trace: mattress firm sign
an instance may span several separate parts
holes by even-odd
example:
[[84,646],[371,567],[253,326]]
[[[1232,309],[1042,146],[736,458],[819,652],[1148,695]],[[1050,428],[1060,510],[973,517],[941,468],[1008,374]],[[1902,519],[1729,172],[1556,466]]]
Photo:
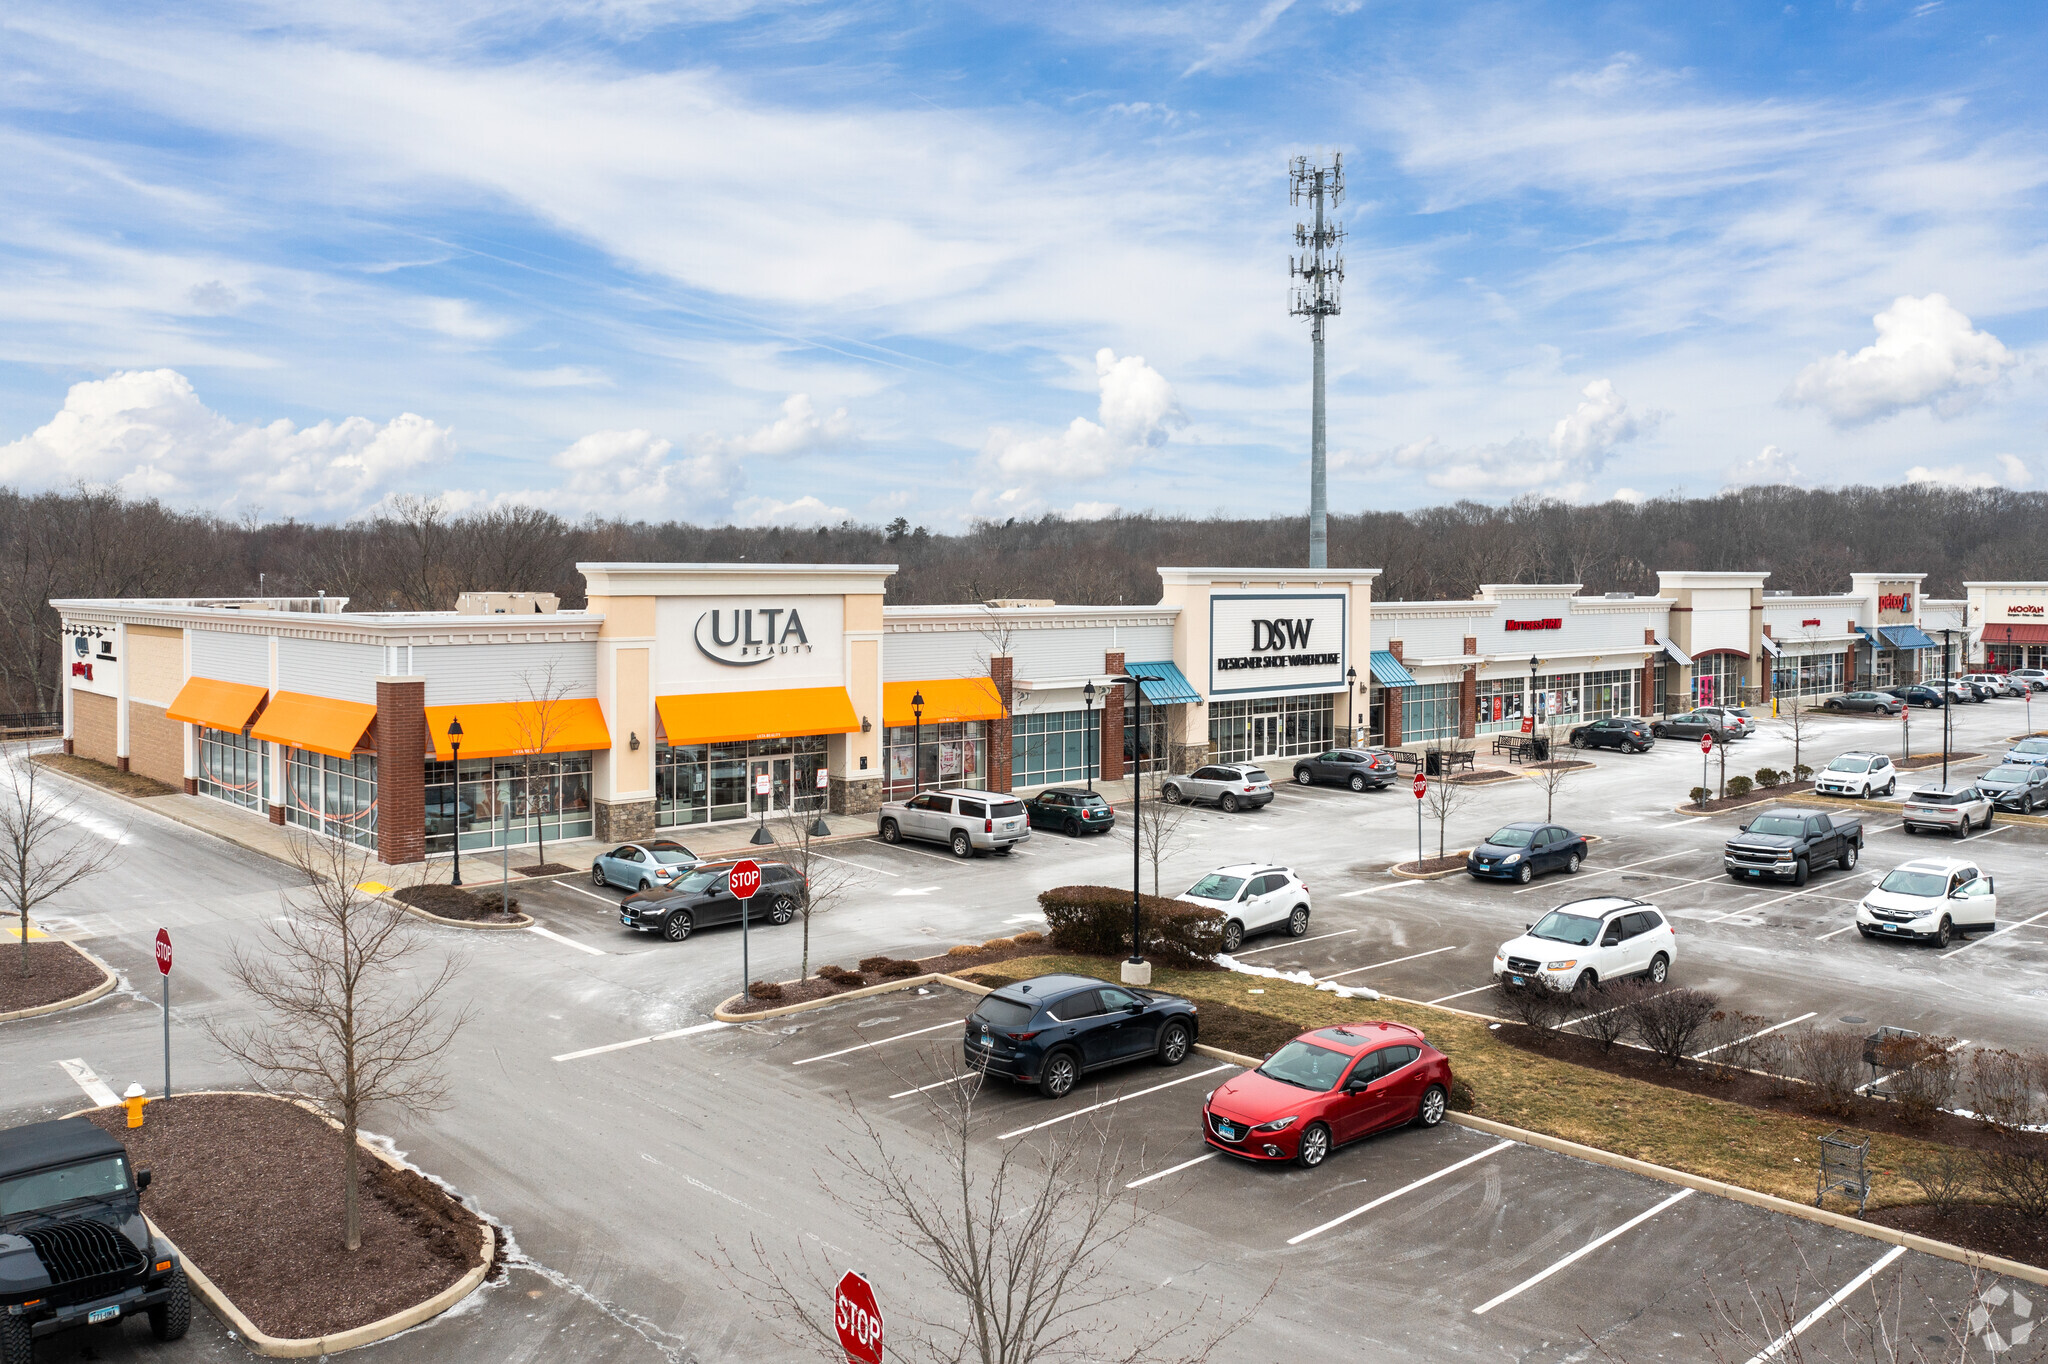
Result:
[[764,596],[752,597],[663,598],[657,605],[658,687],[716,691],[834,684],[844,681],[844,600],[839,596]]
[[1296,691],[1336,691],[1345,687],[1347,623],[1347,598],[1342,594],[1219,594],[1210,596],[1210,654],[1208,692],[1213,697]]

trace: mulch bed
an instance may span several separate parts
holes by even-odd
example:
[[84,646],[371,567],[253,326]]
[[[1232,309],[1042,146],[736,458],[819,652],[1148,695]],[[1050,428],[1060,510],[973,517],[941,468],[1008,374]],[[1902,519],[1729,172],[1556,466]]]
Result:
[[[1943,756],[1938,754],[1918,755],[1896,761],[1895,765],[1897,769],[1910,771],[1931,768],[1939,768],[1943,762]],[[1951,752],[1946,759],[1951,765],[1982,756],[1973,752]]]
[[1527,770],[1571,770],[1593,768],[1596,764],[1586,760],[1554,759],[1525,765]]
[[577,872],[578,868],[559,863],[549,862],[525,866],[515,867],[512,870],[524,876],[532,877],[568,874]]
[[[494,888],[474,891],[437,882],[400,888],[392,892],[393,899],[442,918],[475,922],[504,923],[517,922],[519,913],[517,896],[505,900],[502,891]],[[509,903],[510,912],[506,913],[501,907]]]
[[1481,785],[1516,779],[1516,773],[1503,769],[1476,769],[1471,772],[1457,775],[1447,779],[1452,785]]
[[1419,864],[1413,860],[1395,863],[1392,870],[1413,875],[1465,869],[1467,861],[1467,850],[1445,856],[1430,858]]
[[1974,1250],[2038,1266],[2048,1266],[2048,1225],[2012,1210],[1981,1205],[1967,1205],[1946,1216],[1925,1205],[1908,1205],[1872,1210],[1864,1218],[1869,1222],[1933,1238]]
[[1811,791],[1812,781],[1790,781],[1771,788],[1756,787],[1746,795],[1709,800],[1702,805],[1687,800],[1679,809],[1685,813],[1714,812],[1740,808]]
[[[840,970],[844,973],[832,979],[818,974],[800,981],[774,983],[778,992],[769,997],[752,996],[729,1005],[728,1012],[756,1012],[829,997],[898,978],[931,973],[958,974],[962,971],[1023,956],[1043,955],[1049,949],[1042,937],[1029,943],[1008,939],[994,939],[983,945],[959,945],[972,949],[963,953],[957,948],[925,958],[905,959],[914,969],[899,969],[899,974],[870,973],[828,965],[820,970]],[[767,982],[754,982],[757,993]]]
[[79,755],[59,753],[34,754],[32,761],[123,795],[135,797],[147,797],[179,793],[178,788],[135,772],[123,772],[116,768]]
[[477,1264],[482,1234],[478,1218],[418,1173],[392,1169],[367,1152],[362,1153],[361,1249],[344,1250],[342,1148],[338,1133],[317,1116],[293,1104],[251,1094],[201,1094],[150,1103],[143,1128],[129,1130],[122,1107],[98,1109],[87,1118],[126,1144],[135,1166],[153,1170],[152,1186],[141,1196],[144,1210],[261,1330],[284,1339],[328,1335],[367,1324],[419,1303],[450,1286]]
[[17,938],[0,945],[0,1014],[40,1007],[78,995],[102,983],[102,970],[67,942],[53,940],[33,940],[27,944],[30,975],[21,975],[21,944]]

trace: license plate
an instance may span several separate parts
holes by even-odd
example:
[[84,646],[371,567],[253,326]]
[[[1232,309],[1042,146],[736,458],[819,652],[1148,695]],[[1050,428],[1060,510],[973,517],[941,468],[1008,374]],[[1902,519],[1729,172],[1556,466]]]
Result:
[[1899,931],[1898,925],[1888,923],[1883,926],[1885,932],[1895,933]]
[[88,1324],[97,1324],[118,1319],[122,1311],[120,1306],[109,1306],[93,1310],[87,1317]]
[[991,1048],[992,1042],[990,1033],[984,1030],[981,1034],[980,1041],[983,1048]]
[[1233,1141],[1237,1139],[1239,1134],[1235,1126],[1229,1123],[1219,1122],[1217,1126],[1218,1135],[1224,1139]]
[[1749,869],[1749,874],[1752,876],[1763,876],[1762,872],[1757,870],[1754,866]]
[[1527,983],[1524,977],[1518,975],[1510,977],[1513,985],[1519,987],[1523,986]]

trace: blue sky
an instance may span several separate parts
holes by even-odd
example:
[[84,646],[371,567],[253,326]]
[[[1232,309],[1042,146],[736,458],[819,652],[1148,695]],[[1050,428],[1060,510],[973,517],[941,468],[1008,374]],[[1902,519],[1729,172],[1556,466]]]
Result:
[[1540,493],[1586,501],[1770,481],[2048,485],[2042,333],[2048,320],[2048,155],[2039,72],[2048,67],[2039,5],[1885,0],[1787,5],[1292,3],[850,5],[779,0],[190,3],[173,18],[120,6],[16,0],[0,18],[0,130],[10,171],[0,244],[0,479],[31,488],[93,481],[235,515],[349,518],[403,493],[626,516],[795,523],[896,517],[953,530],[973,517],[1138,510],[1298,514],[1307,502],[1309,338],[1287,311],[1287,158],[1344,153],[1349,279],[1330,336],[1331,507],[1342,512]]

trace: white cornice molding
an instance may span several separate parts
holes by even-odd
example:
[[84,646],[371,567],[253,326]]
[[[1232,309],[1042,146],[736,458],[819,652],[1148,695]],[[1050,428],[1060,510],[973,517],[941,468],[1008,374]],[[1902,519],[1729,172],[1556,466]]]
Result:
[[585,613],[520,616],[465,616],[422,614],[416,617],[248,611],[227,612],[164,605],[101,601],[53,601],[65,622],[156,626],[267,637],[311,639],[379,647],[394,645],[463,645],[597,642],[603,621],[602,614]]
[[1193,586],[1250,583],[1252,587],[1286,584],[1369,584],[1383,573],[1382,569],[1182,567],[1174,566],[1156,568],[1163,584]]
[[593,597],[632,596],[695,596],[880,595],[885,591],[886,580],[898,570],[895,564],[676,563],[634,563],[594,562],[575,565],[585,579],[587,594]]
[[994,616],[975,608],[884,607],[884,629],[887,634],[940,633],[999,634],[1006,630],[1038,631],[1107,626],[1172,628],[1179,617],[1179,608],[1028,608],[1004,609]]
[[1384,620],[1466,619],[1492,616],[1499,611],[1499,603],[1479,601],[1446,600],[1437,602],[1374,602],[1371,614],[1375,623]]

